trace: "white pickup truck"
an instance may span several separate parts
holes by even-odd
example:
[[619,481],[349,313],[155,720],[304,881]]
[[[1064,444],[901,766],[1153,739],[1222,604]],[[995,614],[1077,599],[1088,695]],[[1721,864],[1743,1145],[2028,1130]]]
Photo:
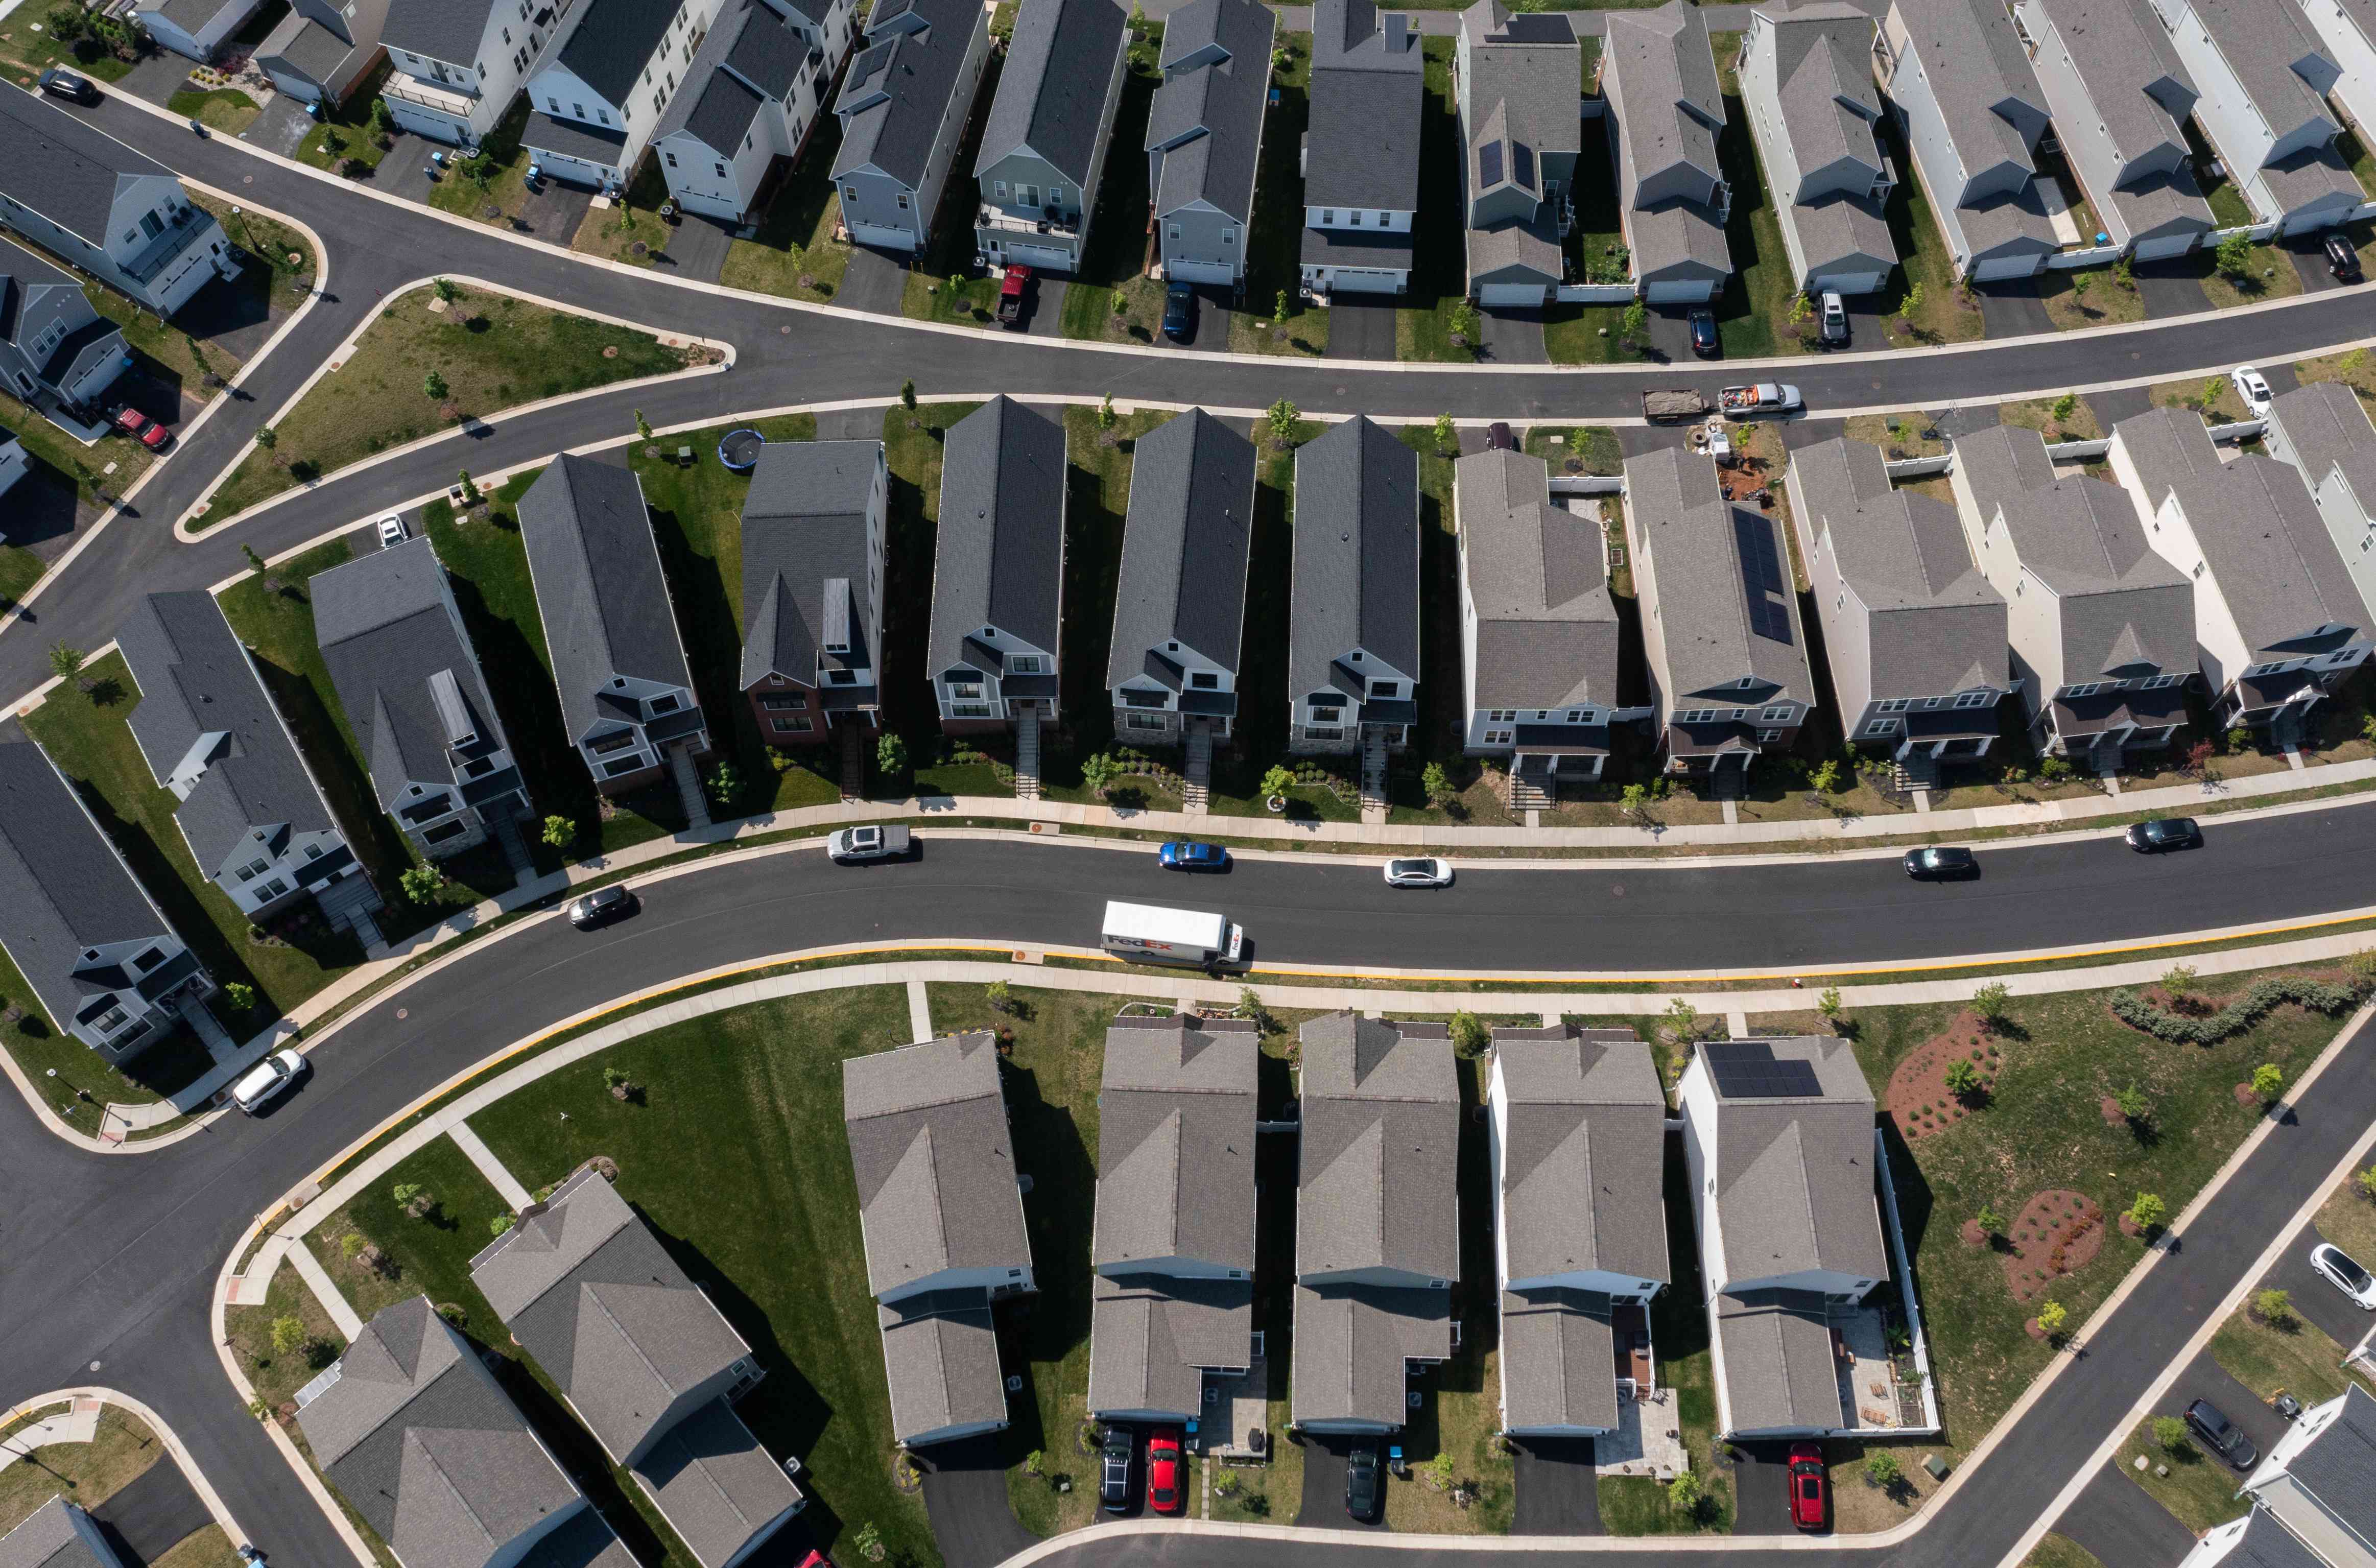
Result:
[[836,862],[840,863],[899,857],[906,854],[911,847],[911,835],[907,827],[897,825],[885,826],[861,826],[841,829],[830,835],[826,841],[827,852]]
[[1804,407],[1798,386],[1785,384],[1752,384],[1721,388],[1719,395],[1720,410],[1727,416],[1738,420],[1760,414],[1794,412]]

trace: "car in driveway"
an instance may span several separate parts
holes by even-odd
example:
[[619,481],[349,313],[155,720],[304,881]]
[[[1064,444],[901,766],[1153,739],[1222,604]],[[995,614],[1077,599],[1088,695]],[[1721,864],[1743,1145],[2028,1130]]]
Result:
[[1688,318],[1692,348],[1695,355],[1704,358],[1720,357],[1721,346],[1716,320],[1712,311],[1704,307],[1692,310]]
[[1150,1434],[1147,1443],[1146,1469],[1146,1487],[1149,1504],[1155,1513],[1164,1515],[1176,1515],[1182,1513],[1183,1504],[1182,1468],[1180,1439],[1176,1432],[1158,1431]]
[[1971,849],[1954,846],[1928,846],[1906,851],[1903,861],[1907,874],[1917,880],[1953,880],[1978,877],[1980,867]]
[[118,410],[113,418],[114,427],[127,435],[137,439],[141,445],[152,451],[161,450],[171,440],[171,432],[161,422],[152,421],[137,409],[127,405]]
[[1002,280],[995,315],[1002,327],[1010,329],[1021,327],[1024,323],[1034,275],[1031,267],[1020,265],[1009,265]]
[[1378,1449],[1367,1444],[1353,1448],[1347,1455],[1346,1507],[1349,1517],[1367,1523],[1377,1518],[1382,1492],[1382,1484]]
[[2311,1249],[2309,1259],[2311,1268],[2363,1310],[2376,1311],[2376,1276],[2332,1243],[2323,1241]]
[[1162,327],[1164,336],[1175,342],[1185,343],[1194,336],[1196,315],[1196,298],[1193,289],[1187,282],[1175,280],[1167,284]]
[[2274,396],[2267,381],[2256,368],[2248,365],[2238,367],[2230,373],[2230,379],[2246,409],[2249,418],[2264,420],[2269,414]]
[[305,1071],[305,1059],[293,1050],[285,1050],[273,1053],[240,1077],[232,1086],[229,1095],[232,1103],[245,1114],[254,1115],[291,1087]]
[[1819,309],[1819,340],[1824,347],[1844,347],[1849,343],[1851,335],[1850,322],[1842,295],[1835,291],[1826,291],[1822,294]]
[[2246,1434],[2207,1400],[2195,1399],[2184,1410],[2185,1424],[2205,1446],[2238,1471],[2249,1473],[2258,1462],[2259,1453]]
[[2356,249],[2344,234],[2331,231],[2323,238],[2322,248],[2331,275],[2341,282],[2359,282],[2362,278],[2361,265]]
[[409,537],[407,528],[400,515],[389,514],[379,518],[375,525],[376,537],[382,548],[391,548],[406,541]]
[[637,900],[634,893],[624,885],[614,885],[583,896],[568,904],[568,916],[572,924],[579,930],[593,929],[627,914],[636,907]]
[[84,105],[96,105],[101,101],[102,95],[92,81],[74,72],[53,67],[40,74],[38,85],[43,92]]
[[1450,861],[1438,858],[1407,858],[1388,861],[1384,867],[1384,877],[1388,885],[1397,887],[1438,887],[1449,885],[1455,877]]
[[1509,422],[1496,421],[1489,424],[1487,431],[1487,449],[1491,451],[1518,451],[1519,445]]
[[1814,1532],[1824,1528],[1829,1519],[1828,1475],[1821,1444],[1798,1442],[1789,1447],[1788,1458],[1790,1516],[1796,1528]]
[[2129,826],[2124,837],[2128,846],[2138,852],[2154,853],[2201,847],[2204,841],[2198,824],[2192,818],[2175,817],[2151,820]]
[[1100,1452],[1099,1466],[1099,1503],[1105,1512],[1122,1514],[1128,1506],[1133,1453],[1132,1435],[1127,1428],[1109,1426]]
[[1226,847],[1215,843],[1183,840],[1164,842],[1158,849],[1158,863],[1164,869],[1190,872],[1228,870],[1231,861]]

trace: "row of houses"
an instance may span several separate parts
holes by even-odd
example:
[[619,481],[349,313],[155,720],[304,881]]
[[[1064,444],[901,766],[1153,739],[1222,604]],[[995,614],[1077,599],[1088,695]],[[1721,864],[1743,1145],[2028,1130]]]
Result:
[[[2356,1381],[2341,1396],[2303,1411],[2259,1462],[2237,1493],[2251,1504],[2245,1516],[2206,1531],[2182,1561],[2182,1568],[2215,1568],[2232,1562],[2234,1568],[2368,1568],[2376,1563],[2376,1398]],[[2355,1371],[2366,1366],[2365,1341],[2354,1355]]]

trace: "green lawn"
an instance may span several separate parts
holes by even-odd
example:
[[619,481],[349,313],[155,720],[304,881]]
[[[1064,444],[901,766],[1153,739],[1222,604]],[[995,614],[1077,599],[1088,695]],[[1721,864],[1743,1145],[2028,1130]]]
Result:
[[372,113],[393,64],[383,60],[351,90],[341,105],[325,104],[322,121],[305,133],[294,155],[300,160],[320,169],[349,173],[350,177],[367,178],[374,172],[389,149],[380,144],[389,134],[374,128]]
[[754,240],[732,240],[720,277],[724,285],[818,303],[831,298],[845,275],[851,247],[831,238],[838,212],[838,194],[829,175],[842,137],[838,116],[821,113],[800,160],[769,200]]
[[[98,13],[89,13],[92,27],[105,30],[101,39],[83,38],[62,44],[45,24],[39,33],[27,25],[36,19],[34,14],[18,12],[15,20],[0,27],[0,65],[30,89],[41,71],[60,65],[102,81],[116,82],[130,71],[137,61],[118,59],[112,51],[113,43],[128,40],[130,34],[125,24]],[[111,46],[103,52],[100,45],[102,41]]]
[[1725,234],[1733,271],[1716,310],[1723,350],[1729,357],[1770,357],[1793,331],[1788,318],[1798,289],[1751,131],[1735,69],[1743,35],[1723,31],[1710,36],[1724,94],[1726,124],[1718,139],[1719,161],[1734,196]]
[[[1584,120],[1574,188],[1576,221],[1564,244],[1578,278],[1594,282],[1623,282],[1630,274],[1605,117]],[[1605,363],[1633,359],[1622,338],[1623,307],[1613,305],[1552,305],[1546,310],[1544,332],[1548,355],[1554,363]],[[1585,80],[1592,80],[1596,50],[1586,61]]]
[[529,162],[521,141],[531,103],[524,96],[482,139],[475,156],[461,159],[452,166],[454,171],[430,187],[428,201],[434,208],[507,229],[529,199],[525,175]]
[[[2190,1531],[2198,1536],[2216,1526],[2242,1517],[2251,1506],[2235,1496],[2243,1478],[2218,1458],[2205,1453],[2190,1435],[2175,1448],[2165,1448],[2154,1440],[2151,1418],[2138,1425],[2114,1459],[2117,1468],[2160,1503]],[[2144,1470],[2135,1467],[2140,1456],[2148,1461]]]
[[[1149,194],[1146,158],[1129,150],[1142,147],[1153,94],[1160,77],[1156,65],[1162,28],[1152,22],[1129,47],[1129,63],[1117,104],[1114,125],[1079,269],[1070,284],[1058,280],[1043,291],[1039,308],[1060,310],[1063,335],[1072,339],[1151,341],[1160,321],[1162,284],[1147,276]],[[1111,296],[1118,288],[1124,293],[1127,309],[1119,315],[1111,309]]]
[[659,218],[658,208],[671,198],[657,157],[647,151],[638,163],[623,196],[609,209],[588,208],[571,243],[575,251],[639,267],[649,267],[665,253],[676,231]]
[[185,120],[196,119],[216,131],[234,136],[244,131],[261,113],[261,107],[245,93],[234,89],[185,89],[173,94],[166,105],[170,113]]
[[20,1422],[0,1423],[0,1441],[17,1460],[0,1473],[0,1538],[5,1536],[57,1495],[86,1509],[98,1507],[163,1457],[163,1451],[151,1429],[120,1407],[111,1404],[100,1412],[92,1440],[87,1443],[59,1443],[26,1451],[17,1434],[34,1420],[65,1414],[64,1406],[41,1407]]
[[[974,219],[979,207],[979,186],[971,177],[982,121],[994,97],[1005,54],[994,49],[986,62],[968,125],[957,144],[954,172],[944,184],[929,246],[906,274],[901,311],[908,318],[992,328],[1001,280],[987,274],[974,275],[973,261],[976,255]],[[1042,290],[1037,309],[1061,309],[1055,297],[1059,286],[1052,278]]]
[[2213,181],[2206,172],[2218,160],[2198,123],[2191,116],[2181,124],[2191,158],[2204,196],[2210,207],[2215,226],[2221,228],[2245,227],[2252,223],[2252,215],[2239,188],[2224,174]]
[[[1605,427],[1536,425],[1527,427],[1522,446],[1527,455],[1543,458],[1557,470],[1580,472],[1587,475],[1612,476],[1622,472],[1623,456],[1614,431]],[[1566,465],[1572,460],[1582,466],[1571,470]]]
[[[1285,54],[1284,64],[1274,67],[1270,80],[1279,98],[1266,110],[1247,251],[1246,313],[1232,315],[1230,350],[1240,352],[1321,355],[1328,342],[1328,314],[1301,297],[1301,238],[1303,229],[1303,183],[1299,151],[1308,123],[1312,35],[1281,30],[1275,43]],[[1283,293],[1289,316],[1283,332],[1269,325]]]
[[[346,1343],[319,1301],[292,1266],[284,1263],[273,1275],[264,1304],[226,1308],[225,1320],[229,1348],[268,1410],[278,1410],[292,1403],[295,1394],[343,1352]],[[305,1339],[296,1350],[280,1351],[273,1344],[271,1326],[277,1320],[295,1317],[305,1330]],[[302,1432],[292,1424],[286,1430],[302,1443]]]
[[2042,1538],[2024,1562],[2020,1568],[2103,1568],[2100,1561],[2085,1550],[2061,1534],[2050,1533]]
[[[1425,88],[1420,114],[1420,184],[1421,211],[1415,220],[1410,291],[1396,315],[1397,359],[1468,363],[1478,355],[1475,313],[1467,297],[1466,229],[1458,208],[1462,146],[1452,77],[1454,39],[1432,38],[1422,42]],[[1468,341],[1455,343],[1456,333]]]
[[1984,320],[1976,297],[1967,295],[1919,180],[1911,170],[1904,171],[1883,210],[1901,261],[1881,295],[1893,310],[1900,307],[1917,283],[1921,288],[1921,303],[1910,319],[1911,334],[1897,333],[1893,315],[1887,346],[1909,346],[1976,339],[1985,335]]
[[2307,1408],[2337,1397],[2352,1385],[2353,1377],[2342,1369],[2346,1348],[2292,1311],[2264,1322],[2253,1316],[2249,1301],[2224,1323],[2212,1341],[2211,1353],[2219,1365],[2265,1400],[2282,1391],[2290,1393]]

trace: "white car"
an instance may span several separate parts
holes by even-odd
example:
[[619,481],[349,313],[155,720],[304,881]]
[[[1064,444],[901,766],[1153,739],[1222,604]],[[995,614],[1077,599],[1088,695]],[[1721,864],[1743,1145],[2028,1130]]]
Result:
[[2270,413],[2273,397],[2269,385],[2256,368],[2247,365],[2232,370],[2230,379],[2251,419],[2265,419]]
[[1448,861],[1436,858],[1395,859],[1386,862],[1384,869],[1384,881],[1392,887],[1437,887],[1449,885],[1454,878],[1453,867]]
[[2309,1258],[2311,1268],[2334,1285],[2357,1305],[2365,1310],[2376,1311],[2376,1277],[2332,1243],[2322,1242],[2311,1249]]
[[408,535],[407,528],[400,515],[391,514],[379,518],[375,526],[378,540],[382,548],[391,548],[406,541]]
[[304,1059],[294,1050],[283,1050],[267,1057],[236,1081],[230,1091],[232,1101],[244,1113],[254,1115],[293,1085],[304,1072]]

